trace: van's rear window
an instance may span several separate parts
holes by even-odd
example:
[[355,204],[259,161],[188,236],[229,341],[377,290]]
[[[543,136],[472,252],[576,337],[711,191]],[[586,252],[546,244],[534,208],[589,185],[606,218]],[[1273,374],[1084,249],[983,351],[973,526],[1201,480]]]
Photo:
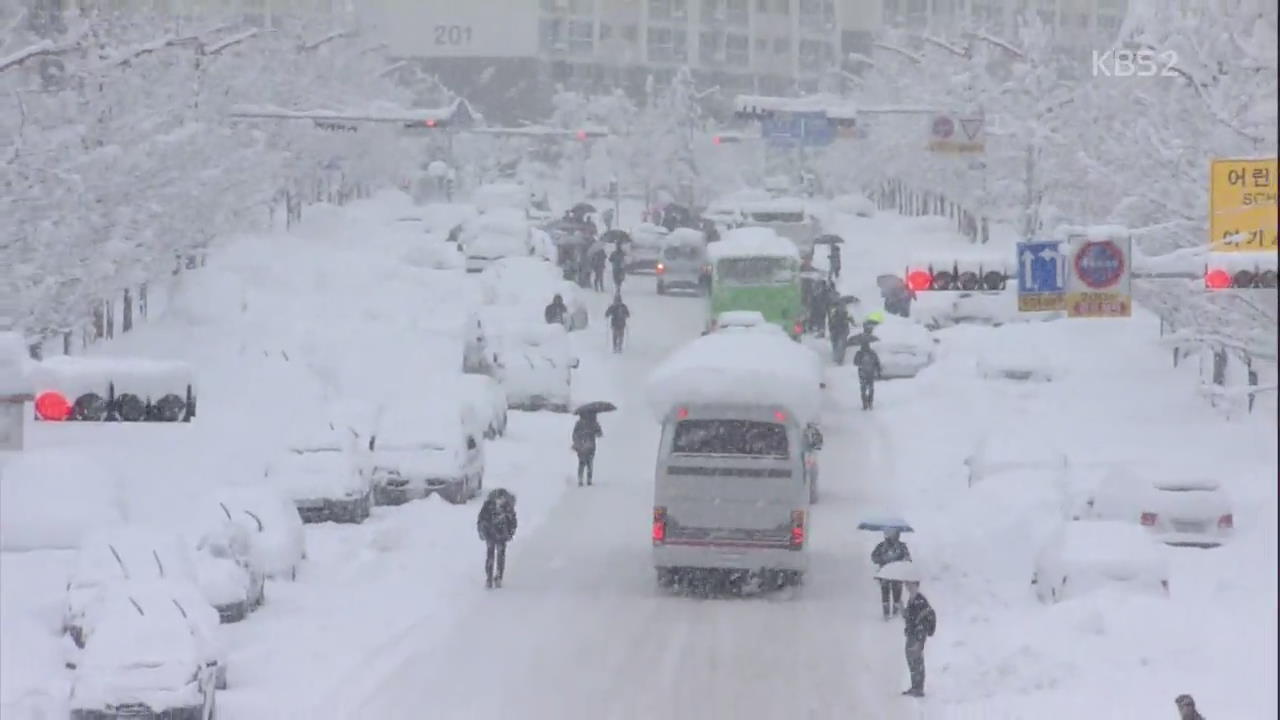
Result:
[[785,425],[775,423],[740,420],[699,420],[681,420],[676,427],[673,440],[673,454],[714,454],[764,456],[782,458],[790,456]]

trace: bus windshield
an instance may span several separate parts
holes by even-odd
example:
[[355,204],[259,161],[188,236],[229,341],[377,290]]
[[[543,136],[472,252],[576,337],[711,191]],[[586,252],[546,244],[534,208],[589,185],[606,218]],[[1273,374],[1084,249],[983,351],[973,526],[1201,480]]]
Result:
[[795,281],[796,273],[793,261],[779,257],[746,257],[742,258],[726,258],[719,261],[717,265],[718,281],[730,285],[785,285]]

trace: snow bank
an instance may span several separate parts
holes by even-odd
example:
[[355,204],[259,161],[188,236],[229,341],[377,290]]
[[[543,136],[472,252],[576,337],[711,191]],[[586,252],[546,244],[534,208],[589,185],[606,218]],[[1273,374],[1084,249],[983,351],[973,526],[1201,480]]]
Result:
[[727,258],[750,257],[773,257],[793,259],[799,261],[799,253],[794,243],[780,236],[773,229],[758,227],[747,227],[732,230],[724,234],[719,242],[709,244],[708,255],[713,262]]
[[21,551],[43,549],[73,549],[79,547],[86,532],[116,526],[124,521],[124,505],[119,492],[119,480],[98,461],[62,449],[28,450],[15,455],[0,468],[0,551]]
[[0,395],[10,394],[29,393],[31,389],[28,378],[29,366],[26,344],[23,338],[19,333],[11,332],[0,332]]
[[183,362],[103,356],[57,356],[36,364],[32,372],[33,379],[39,389],[56,389],[73,397],[88,392],[96,392],[105,396],[108,384],[114,383],[116,394],[131,393],[150,398],[159,398],[169,393],[184,394],[188,385],[194,385],[194,374],[190,366]]
[[779,197],[766,200],[749,201],[740,203],[739,210],[745,214],[762,213],[808,213],[808,203],[801,198],[787,197]]
[[674,352],[650,375],[647,389],[652,411],[660,421],[678,405],[690,403],[730,403],[783,406],[803,421],[815,420],[821,410],[823,377],[820,357],[813,351],[786,338],[765,333],[745,332],[741,333],[713,333],[699,338]]

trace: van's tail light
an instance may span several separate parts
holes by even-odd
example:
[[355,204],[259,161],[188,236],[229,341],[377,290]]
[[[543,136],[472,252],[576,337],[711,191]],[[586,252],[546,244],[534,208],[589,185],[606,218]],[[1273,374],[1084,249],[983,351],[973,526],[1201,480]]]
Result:
[[658,274],[663,274],[665,271],[665,267],[663,263],[657,263],[655,267],[655,272]]
[[801,510],[794,510],[791,516],[790,550],[801,550],[804,544],[806,531],[805,524],[805,511]]
[[652,541],[654,545],[660,545],[665,542],[666,530],[666,507],[655,506],[653,511],[652,532]]
[[804,328],[803,323],[799,322],[796,322],[793,327],[793,334],[798,336],[803,334]]
[[1233,515],[1229,513],[1221,516],[1218,521],[1218,527],[1221,529],[1233,529]]
[[1140,521],[1141,525],[1150,527],[1155,525],[1157,518],[1157,514],[1155,513],[1145,512],[1141,514]]

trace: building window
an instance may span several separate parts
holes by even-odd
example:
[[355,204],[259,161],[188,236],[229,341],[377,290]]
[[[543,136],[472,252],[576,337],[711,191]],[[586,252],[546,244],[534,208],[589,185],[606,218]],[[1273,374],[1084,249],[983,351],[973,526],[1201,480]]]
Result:
[[775,8],[776,13],[782,15],[790,15],[790,0],[774,0]]
[[594,14],[594,0],[570,0],[570,11],[572,15],[586,16],[590,16]]
[[766,38],[756,38],[755,43],[755,52],[757,56],[761,56],[765,54],[769,51],[769,40]]
[[687,19],[686,0],[649,0],[649,20],[654,21],[682,21]]
[[631,43],[635,43],[638,38],[638,26],[634,25],[626,25],[621,27],[621,37],[625,40]]
[[811,71],[821,70],[826,66],[831,53],[830,44],[821,41],[801,40],[799,47],[799,65],[802,70]]
[[799,24],[802,30],[820,30],[823,24],[822,17],[822,8],[820,0],[799,0],[798,11],[799,9]]
[[685,31],[665,27],[649,26],[647,47],[649,60],[655,62],[687,62],[687,35]]
[[897,22],[900,18],[901,10],[899,4],[899,0],[883,0],[882,11],[882,17],[885,22]]
[[748,65],[750,61],[750,38],[743,35],[731,35],[725,36],[725,62],[730,65],[739,67]]
[[601,23],[599,30],[599,38],[602,42],[611,39],[613,36],[613,28],[609,24]]
[[774,53],[781,55],[790,53],[791,49],[791,42],[789,37],[779,37],[774,39],[773,46]]
[[585,20],[577,20],[569,22],[569,49],[572,54],[581,55],[590,55],[593,51],[593,22]]
[[722,19],[722,15],[719,11],[722,0],[701,0],[701,22],[704,24],[712,24]]
[[1120,25],[1120,19],[1118,16],[1106,14],[1099,14],[1097,18],[1097,25],[1098,29],[1107,32],[1118,32]]
[[699,59],[702,64],[714,64],[719,62],[720,58],[721,34],[714,31],[705,31],[699,34]]
[[1090,22],[1090,17],[1088,13],[1078,13],[1076,16],[1076,24],[1079,29],[1088,29]]
[[748,0],[726,0],[726,12],[729,25],[737,27],[747,27],[749,24],[749,5]]
[[554,14],[560,11],[560,9],[558,0],[540,0],[540,7],[543,12],[549,14]]
[[540,29],[539,33],[540,41],[540,46],[543,51],[557,52],[566,50],[567,46],[565,42],[564,31],[565,22],[558,18],[544,18],[539,23]]
[[770,11],[770,0],[757,0],[757,14],[768,14]]

